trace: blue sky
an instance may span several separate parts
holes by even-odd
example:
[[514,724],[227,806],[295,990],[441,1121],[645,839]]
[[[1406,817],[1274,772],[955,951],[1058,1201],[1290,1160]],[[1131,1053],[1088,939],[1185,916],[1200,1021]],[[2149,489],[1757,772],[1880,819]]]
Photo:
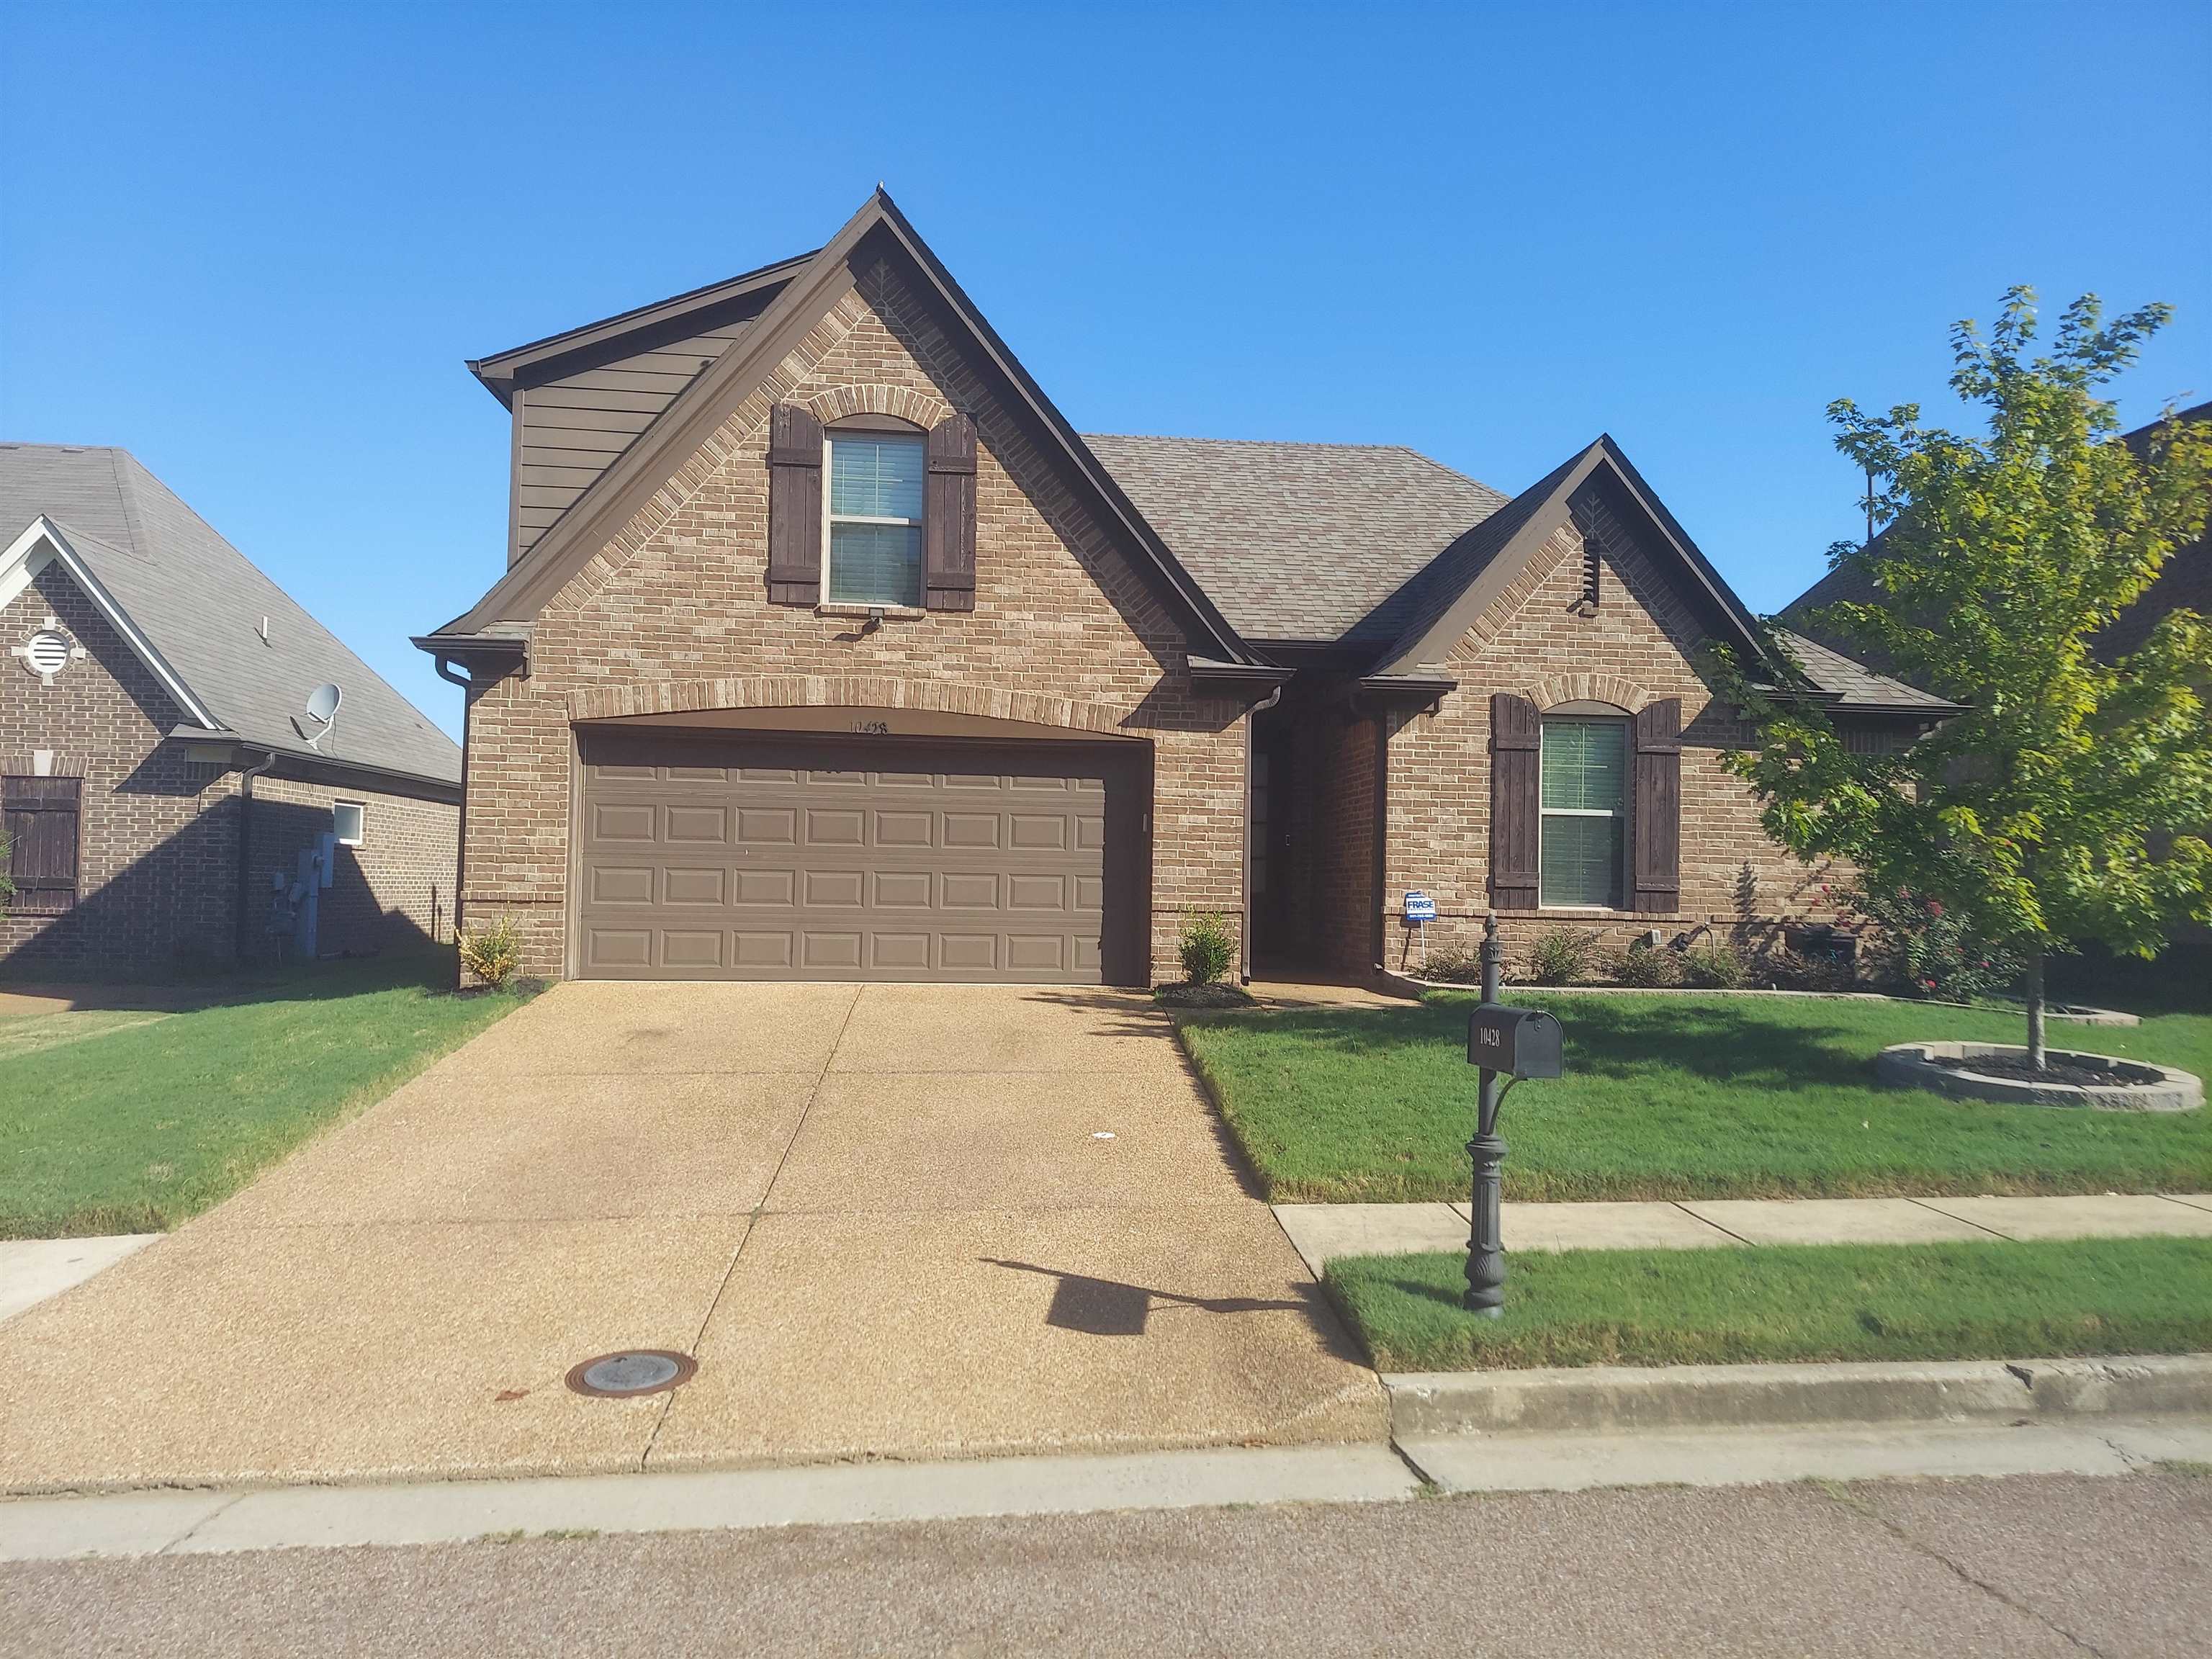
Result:
[[1946,327],[2026,280],[2053,304],[2094,289],[2116,309],[2163,298],[2181,313],[2120,390],[2130,422],[2212,394],[2212,160],[2201,140],[2212,72],[2212,5],[1336,6],[32,6],[0,12],[0,438],[125,445],[424,708],[457,732],[459,697],[405,642],[468,605],[500,570],[508,460],[506,416],[461,362],[818,245],[880,179],[1079,428],[1408,444],[1511,493],[1608,429],[1754,609],[1775,609],[1820,574],[1828,543],[1855,531],[1856,478],[1829,445],[1827,401],[1945,403]]

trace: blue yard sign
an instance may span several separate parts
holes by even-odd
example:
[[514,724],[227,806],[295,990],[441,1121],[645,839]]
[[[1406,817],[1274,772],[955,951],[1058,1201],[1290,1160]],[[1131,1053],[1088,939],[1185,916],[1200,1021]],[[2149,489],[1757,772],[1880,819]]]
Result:
[[1425,922],[1435,919],[1437,913],[1435,900],[1425,892],[1418,890],[1411,890],[1405,893],[1403,903],[1403,917],[1407,923]]

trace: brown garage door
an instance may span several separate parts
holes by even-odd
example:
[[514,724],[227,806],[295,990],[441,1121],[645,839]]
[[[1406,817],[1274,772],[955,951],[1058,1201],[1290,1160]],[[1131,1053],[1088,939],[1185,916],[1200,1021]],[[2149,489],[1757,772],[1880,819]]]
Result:
[[580,971],[597,978],[915,980],[1143,983],[1146,963],[1141,822],[1148,773],[1141,750],[1080,744],[1026,745],[801,737],[714,738],[601,732],[584,737],[578,905]]

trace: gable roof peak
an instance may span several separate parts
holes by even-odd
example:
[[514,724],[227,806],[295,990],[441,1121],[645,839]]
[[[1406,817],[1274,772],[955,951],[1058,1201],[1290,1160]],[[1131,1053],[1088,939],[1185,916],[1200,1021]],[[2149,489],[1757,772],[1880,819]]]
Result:
[[1109,527],[1127,538],[1148,580],[1156,577],[1164,599],[1184,619],[1192,651],[1239,664],[1253,660],[1247,647],[1000,337],[879,185],[824,246],[778,276],[776,289],[738,342],[699,372],[470,610],[425,639],[477,635],[495,623],[530,621],[709,441],[730,412],[754,392],[855,279],[852,263],[864,245],[903,257],[973,349],[988,379],[995,374],[1011,414],[1035,428],[1088,492]]

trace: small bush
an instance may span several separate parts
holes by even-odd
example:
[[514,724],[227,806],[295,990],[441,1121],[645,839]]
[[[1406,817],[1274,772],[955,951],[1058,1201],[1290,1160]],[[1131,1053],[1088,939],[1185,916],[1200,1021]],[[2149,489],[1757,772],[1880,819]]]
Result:
[[1682,954],[1682,971],[1686,983],[1700,988],[1731,989],[1742,988],[1750,975],[1741,957],[1729,943],[1711,939],[1691,947]]
[[1685,975],[1680,954],[1668,948],[1647,946],[1621,951],[1608,957],[1607,965],[1612,978],[1620,985],[1641,988],[1662,988],[1680,985]]
[[1844,906],[1873,924],[1869,940],[1869,970],[1875,982],[1895,994],[1963,1003],[2001,993],[2019,980],[2025,964],[2020,952],[1983,936],[1939,901],[1900,889],[1881,895],[1856,891],[1844,896]]
[[1423,977],[1431,980],[1453,983],[1480,983],[1482,971],[1480,953],[1460,946],[1446,946],[1432,953],[1429,958]]
[[1187,924],[1181,939],[1180,957],[1188,984],[1209,985],[1222,979],[1229,971],[1237,954],[1235,939],[1223,916],[1210,913],[1195,916]]
[[1565,986],[1578,983],[1587,977],[1598,956],[1598,942],[1596,934],[1559,927],[1541,935],[1531,948],[1528,961],[1528,982],[1540,986]]
[[505,987],[518,965],[522,946],[521,934],[511,918],[503,915],[484,929],[464,930],[459,937],[459,951],[462,965],[471,974],[495,989]]

